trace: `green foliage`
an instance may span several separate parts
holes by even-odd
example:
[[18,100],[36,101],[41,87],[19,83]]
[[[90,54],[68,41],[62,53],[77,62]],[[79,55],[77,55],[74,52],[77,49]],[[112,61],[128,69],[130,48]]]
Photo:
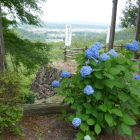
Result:
[[136,21],[138,10],[138,0],[127,0],[124,8],[122,11],[123,16],[119,19],[121,19],[121,25],[120,26],[124,28],[126,28],[132,26],[136,26]]
[[50,49],[50,45],[46,44],[47,43],[35,42],[31,42],[31,41],[27,39],[23,40],[18,37],[14,32],[13,30],[5,29],[4,32],[4,37],[6,53],[7,54],[10,56],[11,62],[13,66],[14,71],[18,72],[19,68],[22,66],[24,66],[30,73],[38,68],[39,65],[47,65],[50,61],[50,52],[49,54]]
[[33,92],[29,91],[28,92],[24,92],[24,104],[33,104],[35,101],[35,96]]
[[18,124],[18,123],[21,119],[22,115],[22,107],[20,105],[23,101],[23,94],[21,93],[20,86],[20,78],[16,73],[12,72],[4,71],[6,72],[0,72],[0,133],[1,133],[6,130],[10,130],[11,131],[15,134],[21,134],[21,128]]
[[[82,122],[79,127],[80,127],[80,132],[76,135],[78,139],[82,139],[86,135],[90,135],[93,140],[95,139],[94,135],[99,135],[104,129],[108,132],[113,133],[117,127],[120,134],[125,135],[123,134],[132,135],[132,131],[131,130],[130,125],[135,125],[136,123],[134,118],[139,116],[140,99],[140,95],[139,93],[140,89],[139,84],[133,77],[133,72],[139,72],[139,70],[134,67],[135,63],[130,60],[131,51],[124,50],[121,55],[115,58],[111,56],[110,60],[102,61],[98,60],[98,63],[95,62],[94,59],[90,59],[88,64],[87,62],[89,58],[85,58],[84,54],[79,55],[76,60],[79,65],[77,68],[77,74],[71,78],[62,79],[60,86],[56,88],[57,95],[62,95],[65,97],[62,103],[69,103],[69,106],[77,112],[69,115],[68,119],[71,121],[75,118],[81,118]],[[82,67],[87,65],[90,66],[93,71],[89,76],[82,77],[79,71]],[[83,90],[88,84],[94,88],[94,93],[90,95],[85,94]]]
[[[13,0],[5,0],[7,1],[2,1],[2,6],[7,8],[9,12],[9,15],[14,19],[18,18],[22,23],[34,25],[41,25],[40,19],[38,15],[36,14],[42,14],[42,12],[40,8],[39,4],[46,1],[47,0],[15,0],[17,1]],[[33,13],[35,14],[32,14]]]

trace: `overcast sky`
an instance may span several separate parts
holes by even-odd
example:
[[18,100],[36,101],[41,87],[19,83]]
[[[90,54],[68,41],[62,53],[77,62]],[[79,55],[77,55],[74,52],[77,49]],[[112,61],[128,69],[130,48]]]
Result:
[[[83,21],[94,22],[111,22],[112,4],[112,0],[46,0],[48,1],[44,4],[43,5],[42,9],[44,12],[44,16],[41,18],[45,21],[55,21],[60,20],[58,21],[69,20]],[[117,15],[117,22],[119,22],[119,18],[121,15],[122,10],[124,7],[126,0],[118,0]]]

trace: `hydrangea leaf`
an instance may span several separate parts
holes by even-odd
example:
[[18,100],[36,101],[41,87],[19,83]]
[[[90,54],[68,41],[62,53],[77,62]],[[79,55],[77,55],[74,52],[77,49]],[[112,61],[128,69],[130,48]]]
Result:
[[110,74],[115,75],[116,75],[121,72],[120,71],[118,68],[110,68],[110,71],[109,69]]
[[127,115],[124,115],[123,120],[124,123],[128,125],[135,125],[136,123],[134,119]]
[[106,115],[105,113],[105,119],[108,124],[111,125],[113,121],[113,119],[112,114],[111,116],[108,112]]
[[114,80],[114,76],[113,76],[110,74],[106,73],[105,76],[112,80]]
[[133,79],[133,77],[132,73],[131,73],[128,71],[125,72],[125,77],[127,81],[129,81]]
[[101,72],[94,72],[94,75],[99,79],[103,79],[104,77],[103,73]]
[[96,80],[95,85],[95,87],[99,89],[103,89],[104,88],[104,84],[99,80]]
[[91,104],[89,103],[84,103],[84,105],[83,103],[84,107],[88,109],[93,108]]
[[95,124],[95,125],[94,129],[97,135],[101,132],[101,128],[99,124]]
[[84,134],[80,132],[76,134],[77,139],[81,139],[82,140],[84,138]]
[[103,119],[103,113],[98,113],[96,119],[97,117],[97,122],[101,122]]
[[105,63],[105,70],[108,71],[109,71],[110,67],[111,69],[111,64],[110,60],[106,60]]
[[98,108],[104,112],[108,111],[107,110],[107,107],[104,103],[102,106],[101,104]]
[[85,123],[83,123],[80,125],[80,129],[83,131],[88,131],[89,130],[89,126]]
[[87,124],[90,125],[94,125],[95,124],[95,120],[90,118],[90,119],[87,120]]
[[124,64],[126,61],[126,59],[122,57],[118,57],[117,59],[116,57],[116,61],[119,63],[117,64]]
[[87,120],[89,117],[89,115],[85,114],[83,114],[81,118],[83,121]]
[[84,107],[82,105],[78,105],[77,108],[78,112],[82,111]]
[[121,125],[122,131],[123,129],[124,134],[130,135],[131,137],[132,133],[131,128],[127,125],[123,123]]
[[102,92],[100,91],[95,91],[93,95],[98,101],[102,96]]
[[110,88],[113,88],[114,86],[114,81],[110,80],[106,80],[105,79],[104,84]]
[[129,95],[125,94],[127,93],[121,92],[119,94],[118,92],[118,97],[121,101],[125,102],[130,99]]
[[114,108],[110,110],[112,111],[111,112],[118,116],[121,116],[122,118],[123,115],[120,109]]
[[125,71],[127,69],[122,65],[117,65],[116,67],[121,71]]

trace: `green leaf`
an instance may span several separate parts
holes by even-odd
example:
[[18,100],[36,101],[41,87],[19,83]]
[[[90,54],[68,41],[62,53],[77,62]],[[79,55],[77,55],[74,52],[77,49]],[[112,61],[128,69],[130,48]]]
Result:
[[62,112],[63,115],[66,115],[67,114],[66,110],[63,109]]
[[72,97],[70,97],[69,100],[70,103],[74,103],[74,98]]
[[88,131],[89,129],[88,125],[85,123],[81,123],[80,125],[80,129],[83,131]]
[[84,79],[84,83],[87,85],[89,85],[90,81],[89,79]]
[[97,112],[98,114],[97,110],[93,110],[92,113],[93,116],[96,117],[97,117]]
[[110,88],[113,88],[114,86],[114,81],[110,80],[106,80],[105,79],[104,84]]
[[126,93],[122,92],[120,92],[119,94],[118,92],[118,97],[121,101],[125,102],[129,100],[130,98]]
[[95,125],[94,129],[97,135],[101,132],[101,128],[99,124],[95,124]]
[[139,96],[140,99],[140,88],[136,86],[129,86],[129,88],[132,94]]
[[102,96],[102,92],[98,91],[95,91],[93,95],[98,101]]
[[122,57],[117,57],[116,59],[119,64],[124,64],[126,61],[126,59]]
[[89,115],[85,114],[83,114],[81,118],[83,121],[87,120],[89,117]]
[[128,71],[125,72],[125,77],[127,81],[129,81],[133,79],[133,77],[132,73],[131,73]]
[[103,89],[104,88],[104,84],[100,81],[102,80],[98,80],[98,82],[96,79],[95,86],[95,87],[99,89]]
[[78,112],[82,111],[84,107],[82,105],[78,105],[77,108]]
[[89,108],[91,109],[86,109],[86,114],[92,114],[93,112],[93,108]]
[[105,76],[112,80],[114,80],[114,76],[113,76],[110,74],[106,73],[105,75],[107,75]]
[[91,104],[89,103],[84,103],[84,105],[83,103],[84,107],[88,109],[93,108]]
[[94,72],[94,75],[99,79],[103,79],[103,77],[104,77],[102,72]]
[[116,109],[118,108],[115,108],[111,109],[111,112],[117,115],[117,116],[121,116],[122,118],[123,115],[121,111],[122,110]]
[[105,118],[106,122],[110,125],[112,124],[113,120],[112,116],[108,113],[109,114],[105,114]]
[[124,115],[123,120],[124,123],[128,125],[135,125],[136,123],[134,119],[127,115]]
[[106,60],[105,63],[105,70],[108,71],[109,71],[110,67],[111,69],[111,64],[110,60]]
[[97,117],[97,122],[101,122],[103,119],[103,113],[98,113],[96,119]]
[[109,70],[110,74],[114,75],[118,75],[116,74],[120,73],[120,70],[117,68],[112,68]]
[[79,132],[76,134],[76,136],[78,140],[82,140],[83,139],[85,135],[83,133]]
[[108,111],[107,110],[107,108],[105,104],[101,105],[98,107],[98,108],[104,112]]
[[95,120],[93,119],[88,119],[87,122],[88,125],[94,125],[95,124]]
[[98,65],[97,64],[94,59],[90,59],[90,64],[92,64],[94,66]]
[[125,71],[126,70],[124,66],[120,65],[115,66],[121,71]]
[[121,125],[122,131],[123,129],[124,134],[130,135],[131,137],[132,133],[131,128],[127,125],[123,123]]

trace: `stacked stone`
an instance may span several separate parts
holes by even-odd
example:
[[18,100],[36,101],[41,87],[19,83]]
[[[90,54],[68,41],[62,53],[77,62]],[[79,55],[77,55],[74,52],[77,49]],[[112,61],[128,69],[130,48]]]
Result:
[[[46,99],[54,95],[55,93],[54,89],[51,84],[53,84],[51,83],[55,80],[60,81],[61,78],[60,75],[62,71],[63,70],[60,70],[56,68],[52,67],[46,67],[48,68],[42,67],[38,73],[37,73],[35,78],[30,87],[30,90],[34,92],[36,97],[36,99],[40,100],[41,99]],[[70,74],[73,75],[75,74]]]

